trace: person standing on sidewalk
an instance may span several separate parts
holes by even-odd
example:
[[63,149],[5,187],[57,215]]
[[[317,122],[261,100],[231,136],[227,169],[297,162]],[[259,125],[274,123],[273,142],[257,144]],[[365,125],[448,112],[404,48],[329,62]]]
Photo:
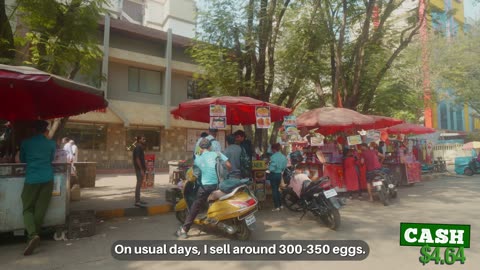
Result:
[[145,178],[146,172],[146,167],[144,151],[146,144],[146,139],[144,135],[136,137],[136,146],[133,152],[133,161],[137,180],[136,184],[135,195],[135,207],[143,207],[148,203],[140,200],[140,191],[142,183]]
[[269,171],[270,171],[268,179],[271,185],[274,208],[272,211],[280,211],[282,207],[281,202],[281,195],[279,190],[283,171],[287,168],[287,160],[286,156],[282,154],[281,149],[281,145],[278,143],[274,143],[271,147],[273,154],[270,159]]
[[236,179],[241,179],[241,156],[242,150],[241,146],[236,144],[235,141],[235,135],[231,134],[227,136],[226,140],[228,145],[224,152],[224,154],[228,159],[228,160],[231,164],[231,169],[227,177],[227,179],[233,178]]
[[37,120],[34,124],[35,135],[22,142],[20,152],[20,161],[26,164],[26,173],[25,182],[21,196],[23,207],[23,215],[25,227],[28,234],[29,241],[24,253],[25,256],[32,254],[34,250],[38,245],[40,240],[39,233],[52,196],[54,175],[53,170],[52,163],[55,157],[56,149],[56,145],[54,141],[47,139],[48,122],[41,120]]

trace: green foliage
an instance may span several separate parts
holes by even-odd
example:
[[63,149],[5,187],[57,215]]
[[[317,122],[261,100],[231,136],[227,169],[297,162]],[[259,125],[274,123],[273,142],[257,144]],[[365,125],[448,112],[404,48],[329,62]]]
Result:
[[477,22],[469,28],[469,32],[465,33],[459,32],[456,37],[448,38],[441,36],[436,36],[432,37],[432,45],[430,57],[433,87],[440,92],[446,90],[453,96],[452,100],[459,104],[467,104],[480,113],[480,97],[479,93],[480,77],[480,23]]
[[389,116],[413,123],[419,123],[422,115],[424,106],[423,97],[423,80],[421,56],[421,47],[419,42],[413,42],[397,60],[381,82],[375,94],[371,108],[367,111],[372,114]]
[[19,42],[29,45],[29,53],[25,57],[25,64],[32,65],[42,70],[73,79],[78,72],[82,74],[91,74],[97,70],[102,53],[98,43],[98,22],[101,18],[101,14],[107,11],[102,7],[109,1],[103,0],[70,0],[66,1],[46,0],[17,0],[22,21],[30,31],[23,37],[19,37]]
[[247,21],[245,9],[246,7],[233,0],[214,0],[212,1],[204,1],[204,8],[199,10],[197,17],[198,25],[196,41],[189,51],[194,60],[201,66],[202,72],[196,75],[201,86],[208,89],[211,95],[245,95],[253,92],[252,86],[254,81],[246,79],[243,74],[245,51],[245,32]]

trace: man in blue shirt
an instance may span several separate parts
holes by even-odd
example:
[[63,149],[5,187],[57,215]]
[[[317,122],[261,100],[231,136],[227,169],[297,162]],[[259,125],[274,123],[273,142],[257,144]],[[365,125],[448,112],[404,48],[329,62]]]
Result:
[[38,235],[50,202],[52,196],[53,186],[53,170],[52,163],[55,157],[56,147],[55,142],[46,138],[48,122],[39,120],[34,123],[35,134],[34,136],[22,142],[20,152],[20,161],[26,164],[26,175],[25,182],[21,197],[22,198],[24,223],[28,234],[29,243],[24,251],[24,255],[31,255],[39,243],[40,239]]
[[201,141],[199,145],[201,149],[201,155],[195,159],[194,164],[196,166],[201,170],[201,182],[197,193],[196,198],[191,207],[188,215],[186,218],[185,222],[176,232],[177,237],[187,238],[187,234],[196,217],[200,211],[202,206],[207,200],[210,194],[218,188],[218,179],[216,167],[216,161],[218,156],[222,162],[224,162],[228,170],[231,170],[231,165],[226,156],[219,152],[210,151],[212,144],[208,137]]
[[228,145],[224,152],[224,154],[228,159],[228,160],[231,164],[232,168],[227,177],[229,179],[231,178],[240,179],[242,178],[241,173],[241,156],[242,150],[241,146],[236,144],[235,141],[235,136],[231,134],[227,136],[226,140]]
[[280,151],[282,146],[278,143],[274,143],[271,147],[273,154],[270,158],[269,170],[270,172],[268,179],[270,182],[272,190],[272,196],[274,204],[274,209],[271,211],[278,211],[282,208],[281,203],[281,195],[279,190],[283,171],[287,168],[287,159]]

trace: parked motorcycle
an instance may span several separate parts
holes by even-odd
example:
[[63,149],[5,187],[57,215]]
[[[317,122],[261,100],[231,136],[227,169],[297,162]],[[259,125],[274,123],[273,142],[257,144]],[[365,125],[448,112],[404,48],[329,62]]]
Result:
[[[234,188],[233,191],[227,194],[223,193],[219,190],[215,191],[210,197],[213,201],[206,202],[197,218],[195,219],[194,224],[200,225],[201,227],[218,229],[234,237],[239,240],[248,240],[254,227],[256,220],[254,214],[257,210],[258,201],[251,193],[247,185],[243,184]],[[181,223],[185,222],[190,207],[195,199],[197,188],[200,188],[192,176],[192,172],[187,172],[187,180],[184,181],[183,193],[176,198],[175,207],[176,217]]]
[[291,187],[287,187],[283,192],[282,197],[284,205],[290,210],[298,212],[303,212],[301,219],[305,216],[307,212],[311,212],[316,216],[327,226],[332,230],[336,230],[340,225],[340,216],[339,209],[344,205],[338,198],[336,190],[332,187],[329,177],[323,177],[316,181],[304,181],[300,195],[300,198]]
[[381,170],[377,170],[370,173],[372,175],[368,175],[368,177],[373,177],[372,184],[372,192],[376,193],[379,199],[385,206],[389,206],[390,200],[396,198],[398,193],[397,189],[398,183],[396,183],[391,175],[387,172]]

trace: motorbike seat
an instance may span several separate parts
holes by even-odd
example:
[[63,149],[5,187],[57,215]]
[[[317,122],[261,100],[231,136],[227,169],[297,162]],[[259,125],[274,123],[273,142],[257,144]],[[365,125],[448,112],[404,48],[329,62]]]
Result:
[[314,182],[310,180],[305,180],[305,182],[304,180],[302,184],[301,193],[299,194],[303,195],[305,191],[310,185],[311,184]]
[[219,198],[220,201],[225,200],[234,196],[235,193],[240,189],[247,187],[246,185],[241,185],[237,187],[236,187],[233,191]]

